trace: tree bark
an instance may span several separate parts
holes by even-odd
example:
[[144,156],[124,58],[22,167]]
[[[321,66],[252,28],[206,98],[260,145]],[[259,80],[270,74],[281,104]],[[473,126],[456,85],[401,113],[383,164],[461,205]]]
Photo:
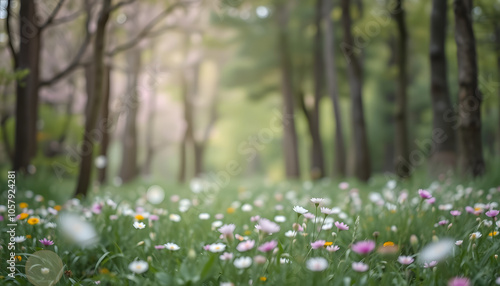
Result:
[[351,97],[353,136],[352,143],[354,147],[354,158],[353,173],[355,177],[362,181],[367,181],[371,174],[371,169],[366,129],[364,116],[362,96],[362,69],[360,61],[354,51],[354,42],[352,32],[352,27],[350,11],[350,4],[349,0],[342,0],[342,20],[344,36],[344,41],[341,45],[345,56],[348,62],[348,74]]
[[[384,106],[383,121],[385,125],[389,127],[388,130],[392,131],[389,136],[384,138],[385,145],[384,152],[384,172],[394,173],[395,152],[394,143],[395,143],[394,136],[394,128],[389,128],[395,126],[394,118],[393,107],[395,103],[395,88],[389,83],[393,81],[391,77],[390,82],[383,82],[383,84],[387,86],[384,93]],[[387,62],[387,70],[393,70],[396,63],[396,41],[394,35],[389,35],[387,42],[387,44],[389,51],[389,58]]]
[[38,99],[39,71],[40,41],[40,31],[36,24],[36,5],[34,0],[21,1],[19,18],[20,20],[19,26],[20,28],[19,47],[16,70],[20,70],[29,69],[29,74],[17,82],[15,141],[15,149],[13,169],[17,171],[26,171],[32,159],[36,154],[37,146],[37,135]]
[[107,179],[107,170],[109,162],[108,153],[108,149],[110,142],[111,134],[111,130],[109,124],[112,120],[110,114],[110,107],[111,77],[111,68],[107,64],[104,68],[104,88],[102,109],[100,119],[105,123],[105,127],[102,131],[102,138],[100,144],[99,156],[103,156],[106,160],[106,164],[98,170],[98,182],[103,185]]
[[[430,52],[431,74],[431,94],[433,113],[433,127],[431,135],[432,140],[431,167],[433,174],[439,174],[456,166],[456,137],[452,122],[447,122],[445,118],[447,113],[453,110],[448,88],[446,59],[445,48],[447,20],[447,1],[433,0],[431,19],[431,33]],[[436,132],[441,132],[442,136],[435,136]]]
[[129,71],[128,76],[128,92],[126,96],[125,128],[124,129],[122,149],[122,160],[120,172],[120,177],[123,182],[128,182],[135,178],[138,174],[137,153],[138,146],[137,135],[137,115],[139,107],[138,92],[138,82],[140,73],[141,59],[141,51],[138,49],[132,49],[128,56],[128,67]]
[[289,48],[288,33],[287,29],[288,23],[288,13],[286,4],[281,1],[277,6],[277,12],[279,33],[278,38],[278,53],[280,56],[280,63],[282,87],[283,107],[283,131],[284,129],[283,147],[285,163],[285,171],[286,177],[291,179],[300,177],[300,169],[298,153],[298,144],[295,124],[294,111],[294,102],[292,78],[292,67]]
[[96,128],[97,120],[99,116],[100,106],[104,91],[104,56],[106,37],[106,28],[109,17],[111,4],[111,0],[103,0],[101,9],[97,23],[94,42],[92,59],[95,77],[92,94],[88,94],[87,104],[88,116],[86,117],[84,133],[82,141],[82,147],[80,151],[81,160],[77,184],[75,192],[75,196],[86,196],[91,180],[94,146],[93,130],[99,132]]
[[468,0],[454,0],[455,27],[455,39],[457,46],[457,51],[459,75],[459,108],[458,112],[459,120],[459,139],[461,143],[461,148],[460,165],[464,173],[470,174],[475,177],[483,175],[485,171],[485,166],[482,149],[481,128],[481,104],[482,98],[478,85],[478,74],[474,31],[473,30],[471,13],[472,1]]
[[313,179],[318,179],[325,176],[324,163],[323,145],[322,143],[320,131],[320,101],[322,97],[322,90],[324,78],[323,60],[322,51],[322,30],[321,26],[322,18],[322,5],[323,0],[316,0],[315,22],[316,32],[314,39],[313,69],[314,97],[314,106],[311,115],[310,133],[312,142],[311,155],[311,167],[310,174]]
[[398,77],[398,87],[396,92],[395,131],[395,170],[397,175],[401,178],[405,178],[410,176],[411,170],[414,166],[409,162],[409,153],[407,111],[407,30],[405,20],[405,12],[403,6],[403,0],[397,0],[395,8],[393,12],[397,27],[398,32],[397,43],[397,55]]
[[188,165],[187,161],[189,146],[193,146],[194,142],[194,134],[192,120],[192,95],[189,88],[188,70],[183,70],[181,76],[182,93],[184,112],[184,119],[186,128],[184,132],[183,139],[181,143],[180,158],[180,162],[178,180],[180,182],[185,182],[187,178]]
[[333,9],[333,0],[323,0],[324,7],[323,9],[324,13],[325,27],[323,48],[325,63],[325,71],[328,93],[331,99],[334,113],[335,127],[335,138],[334,140],[335,144],[334,149],[335,151],[333,161],[333,172],[334,176],[341,178],[345,177],[346,173],[346,159],[342,123],[342,118],[338,94],[337,77],[335,67],[336,69],[334,46],[335,48],[334,39],[334,31],[331,13]]
[[[495,21],[495,27],[494,25],[495,35],[495,50],[497,58],[497,69],[499,83],[500,81],[500,23],[499,25],[497,21]],[[498,104],[499,104],[497,112],[498,112],[498,116],[497,137],[496,147],[497,146],[496,152],[497,156],[500,156],[500,89],[498,89],[498,99],[499,97]]]

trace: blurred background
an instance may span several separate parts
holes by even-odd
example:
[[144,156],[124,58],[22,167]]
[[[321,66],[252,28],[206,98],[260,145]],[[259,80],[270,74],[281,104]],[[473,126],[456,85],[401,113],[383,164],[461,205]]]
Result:
[[0,0],[0,108],[1,124],[0,165],[3,170],[16,170],[29,176],[37,174],[73,182],[75,194],[86,194],[89,188],[103,184],[119,185],[138,179],[189,182],[198,177],[212,187],[224,187],[233,179],[257,177],[273,181],[287,179],[355,178],[365,182],[377,173],[392,178],[408,178],[419,168],[435,178],[450,172],[477,176],[496,171],[488,167],[500,153],[500,0],[455,1],[379,0],[375,1],[349,0],[98,0]]

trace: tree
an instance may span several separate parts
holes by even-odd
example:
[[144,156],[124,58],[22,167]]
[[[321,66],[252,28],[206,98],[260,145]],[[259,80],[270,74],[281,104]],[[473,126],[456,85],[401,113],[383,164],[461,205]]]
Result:
[[325,76],[327,85],[328,93],[332,102],[333,112],[334,110],[335,130],[335,142],[333,164],[333,172],[334,176],[343,177],[346,175],[346,159],[342,123],[341,119],[342,119],[338,94],[337,80],[334,47],[335,47],[334,38],[334,28],[331,13],[333,9],[332,0],[323,0],[323,5],[325,28],[324,35],[323,50],[325,62],[324,66],[325,70]]
[[371,170],[367,136],[364,115],[362,95],[362,85],[363,83],[361,62],[355,52],[354,40],[352,33],[352,22],[350,12],[350,0],[341,0],[342,11],[343,43],[340,45],[348,64],[347,68],[351,98],[353,136],[352,143],[354,147],[354,154],[353,175],[363,181],[367,181],[371,174]]
[[458,75],[459,84],[458,99],[459,139],[461,148],[460,153],[460,165],[464,173],[470,174],[474,177],[483,175],[485,171],[485,166],[482,149],[481,128],[481,94],[478,88],[478,73],[476,53],[476,46],[471,14],[472,4],[472,0],[454,0],[455,27],[455,39],[457,46],[457,53],[459,74]]
[[283,0],[278,2],[276,8],[277,18],[279,31],[278,32],[278,52],[280,56],[281,82],[282,88],[283,112],[283,147],[285,163],[285,172],[287,178],[300,178],[300,168],[298,154],[298,143],[295,125],[294,110],[294,102],[292,78],[292,66],[290,56],[287,26],[288,26],[288,9]]
[[84,134],[82,140],[81,158],[77,184],[76,188],[75,195],[86,195],[89,187],[92,170],[93,156],[95,139],[92,133],[96,131],[96,124],[99,117],[100,106],[104,91],[104,74],[105,70],[104,63],[104,59],[106,36],[106,28],[112,8],[111,5],[111,0],[103,0],[101,10],[98,17],[93,48],[92,62],[94,79],[92,86],[92,93],[88,94],[86,109],[86,113]]
[[398,86],[395,99],[396,104],[395,119],[395,170],[397,175],[402,178],[406,178],[410,175],[409,156],[408,130],[407,113],[407,30],[405,20],[405,11],[403,7],[403,0],[396,0],[396,3],[394,11],[394,18],[396,22],[398,32],[397,43],[397,55],[398,77]]
[[447,20],[447,1],[433,0],[431,19],[430,59],[431,69],[431,94],[433,114],[433,127],[431,136],[433,144],[431,158],[431,165],[435,172],[441,172],[456,166],[456,138],[455,131],[451,122],[447,122],[446,118],[446,113],[453,110],[448,88],[446,59],[445,48]]

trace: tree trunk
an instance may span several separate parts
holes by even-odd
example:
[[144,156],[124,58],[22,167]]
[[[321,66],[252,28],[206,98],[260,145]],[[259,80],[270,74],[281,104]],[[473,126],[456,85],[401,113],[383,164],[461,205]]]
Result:
[[107,64],[104,68],[104,86],[103,101],[100,119],[105,122],[106,128],[104,128],[100,145],[99,156],[106,158],[106,164],[98,169],[98,182],[101,184],[105,184],[107,177],[107,170],[109,162],[108,153],[108,149],[110,141],[111,133],[110,126],[108,125],[111,121],[109,106],[110,105],[111,77],[111,69]]
[[[500,81],[500,24],[497,23],[499,22],[495,22],[495,28],[494,26],[495,34],[495,48],[497,59],[497,69],[499,83]],[[500,89],[498,90],[499,94],[498,98],[499,98],[498,102],[499,104],[497,112],[498,112],[498,116],[497,137],[496,141],[497,145],[497,147],[496,151],[497,157],[500,157]]]
[[192,113],[192,106],[191,93],[189,87],[187,70],[183,70],[181,75],[182,93],[184,112],[184,118],[186,129],[185,128],[183,139],[181,143],[180,162],[178,180],[180,182],[185,182],[187,178],[188,165],[187,162],[189,146],[192,146],[194,142],[193,138]]
[[335,48],[334,39],[334,33],[333,22],[331,17],[331,13],[333,9],[332,0],[323,0],[324,8],[323,7],[325,23],[324,44],[323,48],[325,63],[325,70],[328,93],[331,99],[334,113],[335,125],[335,146],[334,148],[335,152],[333,160],[333,175],[342,178],[346,176],[346,161],[345,148],[343,134],[341,110],[338,96],[337,77],[335,67],[336,69],[334,46]]
[[132,49],[127,58],[129,62],[128,63],[129,74],[128,75],[128,92],[126,96],[125,128],[124,129],[122,149],[122,160],[120,172],[120,177],[123,182],[128,182],[135,178],[138,174],[137,153],[138,149],[137,134],[137,115],[139,107],[138,92],[138,84],[140,72],[141,60],[141,51],[138,49]]
[[289,48],[288,33],[287,29],[288,23],[288,11],[285,3],[280,2],[277,7],[277,13],[279,29],[278,42],[278,52],[280,56],[280,64],[282,80],[283,112],[283,128],[284,130],[283,147],[285,163],[285,172],[287,178],[300,178],[300,169],[298,153],[298,144],[295,124],[294,111],[294,101],[292,79],[292,67]]
[[398,76],[398,87],[396,93],[395,127],[395,170],[397,175],[401,178],[405,178],[410,176],[411,169],[414,167],[409,161],[409,153],[407,111],[407,32],[405,20],[405,12],[403,6],[403,0],[397,0],[395,8],[393,12],[395,21],[396,21],[398,33],[397,42],[397,54]]
[[100,106],[104,91],[104,56],[106,37],[106,27],[109,17],[111,0],[103,0],[100,14],[97,22],[93,50],[93,56],[92,60],[93,64],[95,80],[94,81],[92,94],[88,94],[87,104],[88,116],[86,116],[84,135],[82,141],[82,147],[80,151],[81,160],[77,184],[75,192],[75,196],[84,196],[87,194],[91,179],[94,144],[95,139],[92,133],[96,131],[96,124],[99,116]]
[[[386,86],[383,99],[385,104],[384,103],[383,116],[383,122],[390,132],[389,136],[384,138],[385,145],[384,152],[384,172],[394,173],[395,152],[394,147],[395,140],[394,139],[394,130],[393,126],[395,126],[394,118],[393,107],[395,103],[395,89],[392,84],[392,76],[389,82],[382,82]],[[394,35],[389,35],[387,43],[389,50],[389,58],[387,62],[387,70],[393,70],[396,63],[396,43]]]
[[363,107],[362,94],[362,68],[359,59],[354,51],[354,42],[351,29],[352,27],[350,11],[350,5],[349,0],[342,0],[342,20],[344,36],[344,41],[341,45],[345,56],[348,62],[348,74],[351,97],[352,113],[353,138],[352,143],[354,147],[354,158],[353,173],[355,177],[362,181],[367,181],[371,174],[371,169],[369,153]]
[[[150,97],[148,111],[148,118],[147,120],[148,124],[146,128],[146,158],[144,163],[142,172],[144,176],[150,176],[152,173],[152,168],[154,157],[155,152],[155,148],[153,144],[154,140],[154,124],[156,116],[156,104],[157,92],[156,83],[153,78],[150,83],[151,92]],[[153,49],[153,54],[155,54],[154,51]]]
[[472,174],[474,177],[483,175],[485,171],[485,165],[483,157],[481,133],[481,95],[478,86],[478,75],[476,54],[475,39],[472,23],[471,11],[472,5],[472,1],[468,0],[454,0],[455,26],[455,38],[457,46],[457,51],[459,75],[459,109],[458,113],[459,117],[459,139],[461,143],[461,148],[460,165],[464,173]]
[[21,1],[21,5],[19,14],[20,24],[19,50],[16,70],[20,70],[29,69],[29,74],[17,82],[15,141],[15,151],[13,169],[19,171],[26,171],[36,153],[37,147],[37,135],[38,99],[39,71],[40,40],[40,29],[33,23],[36,23],[36,5],[34,0]]
[[[445,50],[447,17],[447,1],[433,0],[433,5],[431,17],[431,34],[430,51],[431,73],[431,93],[433,113],[433,130],[431,135],[432,141],[431,168],[434,174],[439,174],[456,166],[456,135],[451,122],[445,121],[446,113],[453,110],[448,88],[446,58]],[[435,136],[436,132],[443,134],[440,136]]]
[[323,0],[316,0],[315,24],[316,32],[314,39],[313,71],[314,93],[314,105],[311,117],[310,133],[312,142],[311,155],[311,171],[310,171],[312,179],[318,179],[325,176],[323,149],[320,132],[320,102],[322,95],[322,90],[324,78],[323,60],[322,51],[322,31],[321,27],[322,17],[322,4]]

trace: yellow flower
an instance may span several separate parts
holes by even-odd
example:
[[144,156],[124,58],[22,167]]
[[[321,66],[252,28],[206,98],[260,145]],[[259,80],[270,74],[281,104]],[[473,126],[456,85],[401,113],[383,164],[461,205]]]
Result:
[[22,261],[22,257],[21,256],[17,256],[15,257],[16,261],[20,261],[18,262]]
[[27,222],[31,225],[35,225],[39,223],[40,222],[39,218],[33,217],[29,219],[28,220]]
[[250,230],[246,230],[245,232],[244,230],[244,235],[248,235],[247,236],[251,234],[252,232]]
[[488,235],[491,237],[499,235],[498,234],[498,232],[496,231],[492,231],[494,232],[490,232]]
[[55,210],[60,211],[61,211],[62,207],[59,205],[55,205],[54,208]]
[[19,215],[21,220],[25,219],[30,215],[26,213],[22,213]]
[[264,282],[268,279],[266,277],[262,276],[258,279],[261,281]]
[[333,245],[333,242],[328,242],[328,241],[324,243],[325,248],[326,246],[330,246]]
[[235,208],[231,207],[227,208],[227,213],[230,214],[231,214],[235,212]]
[[384,243],[383,246],[384,247],[396,246],[395,245],[392,241],[388,241]]
[[31,239],[32,237],[32,236],[28,234],[29,235],[26,235],[27,240],[28,239]]
[[139,221],[144,219],[144,216],[143,216],[139,214],[138,213],[135,217],[136,220],[140,220]]
[[19,204],[19,207],[22,209],[28,208],[28,204],[24,202],[23,202]]
[[101,268],[103,269],[99,269],[99,273],[102,274],[108,274],[110,271],[106,268]]

